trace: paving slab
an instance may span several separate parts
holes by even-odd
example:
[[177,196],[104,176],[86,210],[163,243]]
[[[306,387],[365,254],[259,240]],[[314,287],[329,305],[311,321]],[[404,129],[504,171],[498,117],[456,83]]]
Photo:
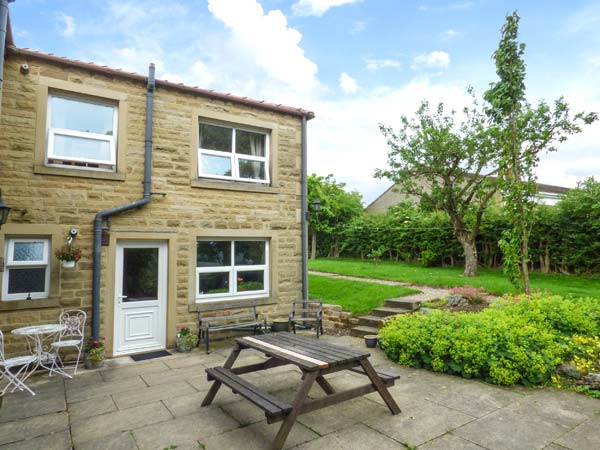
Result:
[[99,372],[100,375],[103,381],[110,381],[126,379],[126,378],[133,377],[143,374],[161,372],[169,370],[169,367],[162,361],[153,361],[149,362],[145,361],[125,365],[114,369],[106,370]]
[[597,416],[590,419],[576,427],[572,430],[555,441],[555,443],[573,450],[596,450],[600,449],[600,416]]
[[[36,416],[65,411],[66,407],[64,388],[62,381],[58,383],[49,383],[35,387],[34,391],[36,394],[34,398],[27,392],[17,392],[5,395],[0,413],[0,423],[20,419]],[[35,407],[31,404],[35,398]]]
[[202,364],[198,363],[196,364],[180,368],[151,373],[145,373],[141,375],[141,377],[147,385],[151,386],[156,385],[162,385],[193,378],[201,376],[206,379],[206,367]]
[[68,430],[44,435],[31,439],[24,440],[4,445],[0,445],[0,450],[72,450],[71,436]]
[[156,402],[96,416],[92,420],[84,419],[72,421],[71,426],[72,440],[76,447],[82,443],[90,441],[94,441],[119,432],[128,431],[148,425],[162,422],[169,420],[173,417],[165,406],[160,402]]
[[[250,450],[270,450],[272,447],[272,443],[279,429],[281,423],[267,424],[265,420],[242,428],[238,428],[234,430],[205,438],[202,442],[205,446],[207,450],[227,450],[231,449]],[[287,439],[284,447],[285,449],[294,447],[319,437],[320,436],[299,423],[296,423],[292,429]]]
[[26,439],[30,439],[51,433],[64,431],[69,429],[69,421],[67,413],[63,412],[42,415],[0,424],[0,444],[7,444],[17,442]]
[[342,429],[311,441],[294,448],[298,450],[363,450],[367,449],[388,450],[394,450],[407,449],[403,445],[376,431],[367,427],[363,424],[358,424],[346,429]]
[[401,405],[402,413],[393,416],[387,409],[377,408],[372,415],[365,418],[364,423],[378,431],[402,443],[407,443],[411,446],[417,446],[444,434],[474,420],[474,417],[429,401],[425,400],[420,402]]
[[449,433],[429,441],[418,447],[418,450],[485,450],[483,447],[464,439]]
[[[171,398],[162,401],[163,403],[168,409],[174,417],[179,417],[199,412],[205,409],[207,407],[201,407],[201,404],[206,394],[206,390],[202,392],[198,392],[188,395]],[[225,389],[221,388],[212,404],[217,406],[236,401],[240,401],[240,396],[232,393],[230,389]]]
[[240,424],[217,407],[206,407],[200,412],[149,426],[133,430],[133,436],[140,450],[151,450],[175,447],[179,450],[183,448],[190,448],[199,449],[198,442],[202,442],[205,438],[238,428]]
[[83,386],[67,386],[66,392],[67,394],[67,402],[70,403],[87,400],[97,397],[104,397],[104,396],[135,389],[142,389],[148,386],[140,377],[132,377],[121,380],[117,380],[109,382],[100,382]]
[[75,450],[139,450],[134,440],[132,432],[128,431],[129,432],[120,432],[97,439],[79,444],[75,448]]
[[89,400],[86,400],[69,404],[68,408],[68,412],[72,421],[88,418],[116,411],[117,409],[116,405],[111,396],[104,396],[102,397],[96,397]]
[[368,417],[378,416],[384,413],[390,414],[387,407],[363,398],[358,398],[336,405],[321,409],[298,417],[297,421],[303,424],[312,430],[322,435],[344,429],[348,429],[353,425],[363,421]]
[[139,405],[146,403],[150,403],[175,397],[191,395],[197,392],[191,385],[184,381],[179,381],[174,383],[165,385],[156,385],[148,387],[121,392],[111,395],[118,409],[124,409]]

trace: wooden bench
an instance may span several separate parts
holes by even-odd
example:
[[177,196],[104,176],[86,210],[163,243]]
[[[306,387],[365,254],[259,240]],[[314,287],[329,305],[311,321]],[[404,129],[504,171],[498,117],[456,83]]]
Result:
[[264,411],[267,419],[267,423],[277,422],[287,415],[292,409],[291,405],[264,391],[235,374],[229,369],[220,367],[206,369],[208,381],[214,380],[231,388],[233,392],[240,395]]
[[[264,327],[266,331],[266,319],[260,319],[256,307],[256,302],[251,300],[246,301],[224,302],[221,304],[216,304],[198,305],[198,317],[199,331],[198,333],[199,343],[204,339],[206,347],[206,353],[209,353],[210,337],[210,331],[225,330],[248,330],[252,329],[255,334]],[[205,314],[211,312],[222,312],[232,310],[242,310],[244,311],[233,314],[214,316],[206,316]]]

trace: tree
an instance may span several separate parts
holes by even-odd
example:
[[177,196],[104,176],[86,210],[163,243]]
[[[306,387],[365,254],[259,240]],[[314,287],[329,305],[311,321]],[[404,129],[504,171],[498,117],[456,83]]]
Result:
[[[338,256],[341,239],[344,228],[353,217],[361,215],[363,210],[361,195],[357,191],[349,192],[344,191],[345,184],[337,182],[331,174],[325,177],[312,174],[308,177],[307,183],[309,211],[308,225],[311,238],[311,259],[315,259],[317,255],[317,235],[329,243],[328,256]],[[321,208],[318,212],[311,210],[315,200],[319,200]]]
[[464,119],[457,124],[456,111],[446,114],[442,102],[433,112],[424,100],[412,121],[403,115],[400,130],[395,132],[388,126],[380,125],[381,132],[387,137],[390,149],[388,155],[388,169],[378,169],[374,175],[379,178],[387,178],[394,182],[402,192],[418,197],[422,203],[446,212],[450,218],[455,236],[463,248],[465,261],[464,276],[471,277],[476,276],[478,263],[476,243],[484,212],[497,189],[493,166],[496,156],[493,134],[488,132],[485,116],[473,97],[471,107],[463,110]]
[[499,147],[498,165],[500,180],[500,189],[504,200],[504,204],[512,225],[504,232],[499,244],[504,255],[504,270],[515,285],[521,285],[527,294],[530,294],[529,271],[529,240],[535,212],[536,176],[535,172],[541,151],[555,151],[557,143],[565,141],[569,135],[581,132],[581,125],[591,123],[597,119],[597,115],[580,113],[571,118],[569,108],[562,97],[555,101],[552,107],[541,100],[535,109],[525,99],[525,82],[526,68],[523,59],[526,44],[518,42],[519,16],[514,12],[506,17],[506,21],[501,30],[501,38],[498,48],[493,55],[499,80],[491,84],[490,88],[485,92],[486,112],[492,126],[496,131]]

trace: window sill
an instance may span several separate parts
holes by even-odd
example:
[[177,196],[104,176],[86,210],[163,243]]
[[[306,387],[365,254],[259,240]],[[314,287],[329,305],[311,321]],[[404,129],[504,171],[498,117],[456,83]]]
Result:
[[34,174],[42,174],[62,176],[68,176],[82,178],[102,179],[106,180],[121,181],[125,181],[125,173],[121,172],[115,172],[117,173],[109,172],[95,171],[76,168],[70,168],[52,167],[36,164],[34,167]]
[[223,190],[249,192],[256,193],[277,194],[280,192],[279,188],[275,186],[270,186],[245,182],[213,180],[202,179],[191,179],[191,187],[196,188]]
[[239,304],[246,304],[250,301],[255,302],[257,306],[273,304],[277,303],[277,299],[270,297],[262,297],[264,298],[247,299],[249,298],[244,299],[240,298],[239,299],[217,300],[209,300],[198,302],[194,299],[194,303],[188,304],[188,312],[197,312],[200,304],[203,310],[210,310],[211,306],[221,306],[225,304],[229,305],[233,309]]
[[0,301],[0,311],[13,311],[33,309],[47,308],[52,307],[56,307],[60,306],[60,302],[59,298],[47,298],[43,299],[21,300]]

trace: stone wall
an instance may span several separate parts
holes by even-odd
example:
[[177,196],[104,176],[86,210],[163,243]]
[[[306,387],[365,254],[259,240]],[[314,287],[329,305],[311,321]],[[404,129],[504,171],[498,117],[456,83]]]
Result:
[[[262,310],[272,316],[287,315],[290,302],[301,298],[301,118],[257,109],[230,102],[224,102],[164,87],[155,90],[152,178],[152,191],[167,193],[165,198],[154,196],[146,207],[111,217],[110,246],[102,248],[101,333],[112,330],[105,322],[111,319],[114,299],[114,237],[169,238],[169,269],[174,277],[170,279],[168,331],[169,344],[173,345],[176,325],[184,324],[197,328],[194,307],[195,242],[198,237],[263,237],[270,240],[271,296],[262,300]],[[60,269],[52,256],[52,286],[49,300],[0,302],[0,327],[7,337],[8,354],[23,349],[23,343],[10,337],[10,330],[25,325],[54,322],[63,308],[91,309],[92,267],[92,226],[96,212],[139,199],[142,193],[146,88],[144,83],[116,77],[31,57],[9,55],[6,62],[0,122],[0,184],[3,200],[13,208],[7,225],[0,228],[0,257],[4,257],[4,241],[7,236],[40,235],[39,226],[49,230],[41,234],[52,236],[52,247],[63,245],[70,227],[80,230],[75,242],[84,252],[75,270]],[[36,164],[36,146],[44,132],[37,129],[46,106],[40,99],[41,84],[49,80],[96,91],[106,89],[124,96],[127,108],[126,152],[119,176],[105,179],[89,177],[91,172],[79,169],[63,169],[53,172]],[[270,186],[196,179],[194,175],[198,119],[202,114],[225,118],[232,123],[267,123],[274,132]],[[21,74],[18,67],[26,62],[30,68],[28,75]]]
[[355,325],[356,325],[357,321],[350,312],[344,311],[340,305],[327,304],[323,304],[323,328],[350,328]]

